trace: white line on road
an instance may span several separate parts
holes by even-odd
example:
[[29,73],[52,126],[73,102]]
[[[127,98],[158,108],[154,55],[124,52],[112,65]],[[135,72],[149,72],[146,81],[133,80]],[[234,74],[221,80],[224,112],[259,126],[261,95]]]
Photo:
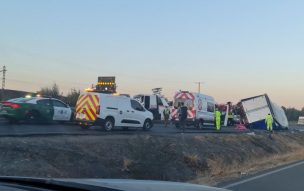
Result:
[[303,161],[301,162],[300,162],[284,167],[267,173],[260,175],[250,178],[234,183],[228,185],[222,188],[227,189],[246,183],[257,179],[258,179],[274,174],[288,169],[293,168],[297,166],[303,165],[304,163],[304,161]]

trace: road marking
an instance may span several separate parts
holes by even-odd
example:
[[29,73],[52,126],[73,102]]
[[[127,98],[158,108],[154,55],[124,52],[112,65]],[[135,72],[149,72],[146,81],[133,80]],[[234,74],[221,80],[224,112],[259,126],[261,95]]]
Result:
[[300,162],[284,167],[267,173],[260,175],[250,178],[234,183],[228,185],[222,188],[227,189],[228,189],[245,183],[268,176],[282,171],[287,170],[291,168],[293,168],[304,164],[304,161]]

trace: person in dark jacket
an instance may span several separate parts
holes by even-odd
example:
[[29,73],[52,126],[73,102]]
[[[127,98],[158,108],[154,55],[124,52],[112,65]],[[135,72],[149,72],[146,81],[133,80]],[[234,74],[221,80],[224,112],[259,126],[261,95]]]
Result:
[[185,103],[181,103],[181,105],[179,109],[179,113],[180,127],[182,128],[183,132],[184,132],[186,124],[186,122],[188,114],[188,108],[183,104]]

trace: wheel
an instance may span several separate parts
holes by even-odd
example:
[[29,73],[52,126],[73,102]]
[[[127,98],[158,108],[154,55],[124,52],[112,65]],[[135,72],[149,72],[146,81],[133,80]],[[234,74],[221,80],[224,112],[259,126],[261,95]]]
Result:
[[198,123],[198,127],[199,129],[203,129],[204,127],[204,121],[202,120],[201,119]]
[[104,130],[107,131],[111,131],[114,127],[114,120],[110,118],[107,118],[105,121],[104,126]]
[[26,114],[25,119],[26,122],[31,124],[36,123],[39,121],[39,117],[40,117],[38,112],[36,111],[30,111]]
[[85,125],[83,124],[79,126],[83,129],[89,129],[90,126],[89,125]]
[[146,131],[151,129],[153,125],[151,120],[149,119],[148,119],[144,122],[143,129],[144,130]]

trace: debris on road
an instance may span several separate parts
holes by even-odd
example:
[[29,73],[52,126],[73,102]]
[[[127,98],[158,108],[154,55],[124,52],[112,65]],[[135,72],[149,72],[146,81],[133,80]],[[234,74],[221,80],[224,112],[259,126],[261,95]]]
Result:
[[251,133],[247,133],[247,135],[253,136],[257,135],[253,132],[249,132]]

